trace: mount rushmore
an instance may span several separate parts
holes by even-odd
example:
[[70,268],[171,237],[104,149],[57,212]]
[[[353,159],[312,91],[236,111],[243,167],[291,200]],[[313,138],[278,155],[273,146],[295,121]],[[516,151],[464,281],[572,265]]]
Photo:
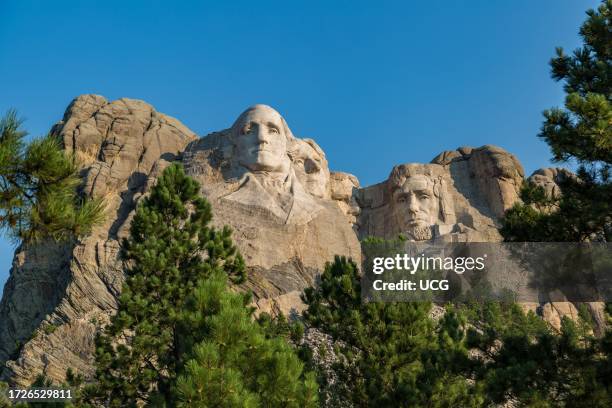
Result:
[[[28,385],[41,373],[54,380],[63,380],[68,366],[87,377],[93,373],[94,334],[113,314],[124,277],[119,255],[120,240],[127,235],[136,204],[147,193],[162,170],[172,162],[182,162],[188,174],[201,183],[201,192],[212,205],[215,226],[229,225],[233,230],[233,238],[248,265],[248,280],[244,287],[252,291],[257,309],[272,313],[299,314],[302,309],[300,294],[305,287],[315,284],[317,275],[336,254],[361,259],[360,240],[370,236],[393,238],[401,234],[412,240],[442,239],[461,242],[495,242],[503,240],[498,232],[500,216],[519,199],[519,191],[525,176],[518,159],[501,148],[489,145],[477,148],[463,147],[441,153],[428,164],[399,164],[392,168],[386,181],[362,188],[354,175],[329,170],[325,154],[314,140],[295,137],[281,114],[267,105],[254,105],[243,112],[229,128],[199,138],[179,121],[161,113],[143,101],[124,98],[111,102],[99,95],[82,95],[71,102],[63,117],[51,130],[82,165],[83,195],[104,198],[107,218],[89,236],[70,242],[57,243],[49,241],[18,247],[0,305],[0,350],[1,378],[17,385]],[[547,304],[538,308],[553,324],[561,315],[576,313],[572,305],[558,306]],[[533,179],[552,190],[558,171],[540,170]]]

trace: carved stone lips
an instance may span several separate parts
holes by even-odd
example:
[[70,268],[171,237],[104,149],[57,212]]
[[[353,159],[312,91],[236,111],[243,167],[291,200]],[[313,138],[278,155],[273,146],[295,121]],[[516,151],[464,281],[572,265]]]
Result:
[[408,224],[411,226],[415,226],[421,223],[427,222],[427,220],[423,217],[407,217]]

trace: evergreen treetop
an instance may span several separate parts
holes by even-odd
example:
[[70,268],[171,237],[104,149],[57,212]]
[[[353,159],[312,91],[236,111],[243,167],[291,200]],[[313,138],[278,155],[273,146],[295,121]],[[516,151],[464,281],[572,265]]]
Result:
[[540,135],[550,146],[555,160],[562,161],[576,159],[579,163],[588,165],[600,161],[609,167],[612,163],[612,0],[604,0],[597,10],[587,10],[587,18],[579,31],[584,46],[575,50],[572,56],[566,55],[561,47],[556,48],[556,57],[550,60],[552,76],[556,81],[564,81],[564,89],[567,94],[564,109],[554,108],[544,112],[545,120]]
[[564,88],[567,94],[564,108],[552,108],[544,112],[544,122],[538,136],[549,144],[555,161],[576,161],[579,165],[576,178],[568,177],[557,181],[561,190],[561,196],[547,198],[541,187],[526,183],[521,192],[522,203],[517,204],[507,212],[503,221],[502,234],[507,241],[541,241],[574,242],[590,240],[609,242],[612,238],[612,22],[612,0],[603,0],[598,9],[587,11],[587,18],[579,31],[584,44],[571,55],[566,55],[562,48],[557,48],[557,56],[551,60],[552,76],[556,81],[564,81]]
[[86,235],[94,225],[102,221],[103,207],[101,200],[85,200],[78,193],[78,187],[81,181],[75,159],[65,154],[57,137],[50,135],[36,139],[28,144],[24,141],[27,134],[21,127],[22,123],[15,111],[9,111],[0,121],[0,228],[16,241],[32,242],[47,237],[59,240]]
[[209,203],[200,196],[198,183],[187,175],[180,165],[174,164],[165,169],[150,193],[138,206],[130,231],[130,237],[124,241],[122,254],[126,264],[126,280],[119,302],[117,313],[96,341],[96,383],[83,389],[83,399],[92,404],[114,407],[137,406],[144,403],[150,406],[258,406],[314,407],[317,400],[317,386],[312,376],[306,373],[294,350],[281,338],[271,339],[254,319],[249,294],[231,293],[226,284],[229,277],[235,284],[245,280],[244,261],[231,241],[231,231],[227,227],[219,230],[209,226],[212,217]]

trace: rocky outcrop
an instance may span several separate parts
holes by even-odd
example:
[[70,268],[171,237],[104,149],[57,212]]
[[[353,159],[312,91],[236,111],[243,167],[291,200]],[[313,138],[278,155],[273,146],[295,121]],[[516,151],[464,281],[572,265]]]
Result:
[[1,376],[19,385],[29,385],[40,372],[53,379],[62,379],[68,366],[86,375],[92,374],[92,355],[95,330],[114,311],[123,280],[123,270],[118,259],[119,241],[127,232],[131,213],[139,196],[144,192],[148,175],[164,161],[177,159],[188,143],[196,139],[196,135],[175,119],[157,112],[152,106],[141,101],[125,99],[110,102],[98,95],[84,95],[74,100],[67,109],[63,120],[53,127],[53,132],[63,139],[66,150],[74,152],[82,166],[83,194],[103,198],[106,208],[106,221],[83,240],[59,245],[48,243],[20,247],[15,256],[9,279],[6,283],[0,308],[0,362],[5,366]]
[[246,262],[248,275],[247,289],[253,291],[255,303],[264,311],[300,312],[299,292],[314,283],[317,275],[328,261],[338,254],[360,260],[360,246],[356,235],[341,206],[345,202],[331,198],[330,173],[324,153],[313,140],[296,138],[281,115],[272,108],[258,104],[243,113],[230,129],[211,134],[192,143],[186,148],[182,160],[188,174],[201,183],[202,193],[211,204],[214,216],[213,224],[219,227],[226,225],[232,226],[234,240]]
[[[567,301],[556,301],[533,306],[531,309],[538,314],[554,328],[557,330],[561,330],[561,322],[564,317],[574,320],[578,318],[579,314],[577,307],[584,306],[586,312],[592,319],[595,333],[599,335],[603,334],[603,328],[606,327],[605,304],[602,302],[594,302],[574,303]],[[577,175],[566,169],[562,168],[542,168],[535,171],[527,180],[529,183],[543,188],[546,196],[552,199],[556,199],[560,198],[562,194],[560,184],[567,180],[577,180]],[[539,207],[535,207],[540,211],[545,212],[555,212],[558,208],[554,200],[553,202],[543,208]]]
[[181,160],[188,172],[203,185],[202,192],[213,205],[214,222],[217,226],[230,225],[234,230],[233,238],[249,266],[249,281],[245,287],[253,292],[256,305],[261,311],[290,314],[301,312],[300,290],[314,283],[317,274],[335,254],[343,254],[358,260],[360,256],[359,242],[353,229],[354,219],[343,206],[354,205],[346,194],[332,198],[332,183],[324,153],[313,140],[295,138],[280,115],[272,112],[284,139],[280,152],[282,172],[251,170],[249,150],[260,142],[236,143],[233,136],[238,126],[197,139],[195,134],[175,119],[160,113],[145,102],[127,99],[110,102],[98,95],[85,95],[73,100],[61,121],[51,130],[61,138],[67,151],[72,152],[82,165],[83,195],[101,197],[106,205],[106,221],[81,241],[58,245],[47,243],[22,248],[17,252],[0,308],[0,362],[5,365],[2,377],[20,385],[29,385],[40,372],[55,380],[62,379],[68,366],[87,376],[92,374],[93,341],[97,330],[116,309],[116,300],[123,282],[123,267],[118,257],[120,240],[127,235],[136,204],[169,162]]
[[135,206],[170,161],[181,161],[189,174],[200,182],[203,194],[212,205],[215,226],[231,225],[234,239],[248,266],[248,281],[244,288],[252,291],[257,309],[272,313],[299,314],[304,308],[299,295],[304,288],[314,284],[325,263],[339,253],[359,261],[361,254],[359,239],[372,235],[394,239],[399,233],[417,241],[438,237],[461,241],[500,241],[498,218],[516,202],[524,176],[522,167],[513,155],[495,146],[465,147],[441,153],[430,164],[405,164],[394,166],[387,181],[362,188],[354,175],[330,171],[324,152],[314,140],[295,137],[281,115],[269,106],[256,105],[243,112],[231,127],[200,138],[175,119],[160,113],[145,102],[125,98],[111,102],[98,95],[85,95],[75,99],[52,130],[82,164],[83,190],[85,196],[104,198],[107,219],[88,236],[78,241],[60,244],[46,242],[18,248],[0,306],[0,362],[4,367],[1,377],[19,385],[29,385],[40,372],[55,380],[62,380],[68,366],[87,376],[91,375],[94,334],[113,314],[124,278],[119,254],[120,240],[127,235]]
[[485,211],[486,215],[496,218],[501,217],[517,200],[524,177],[524,170],[517,158],[500,147],[490,145],[486,145],[479,148],[461,147],[454,151],[443,152],[431,161],[446,167],[451,174],[458,189],[470,200],[472,205]]
[[567,179],[574,179],[576,176],[571,172],[563,168],[542,168],[535,171],[527,180],[527,181],[543,188],[548,197],[557,198],[561,196],[561,190],[559,186],[560,183]]
[[[498,147],[488,145],[480,148],[461,147],[457,150],[444,152],[433,159],[431,164],[408,164],[395,166],[386,181],[359,190],[357,196],[362,211],[359,221],[361,237],[374,236],[394,238],[399,234],[418,240],[451,234],[453,240],[491,242],[502,241],[498,231],[498,220],[506,210],[517,202],[524,175],[522,166],[513,155]],[[409,204],[405,198],[414,196]]]

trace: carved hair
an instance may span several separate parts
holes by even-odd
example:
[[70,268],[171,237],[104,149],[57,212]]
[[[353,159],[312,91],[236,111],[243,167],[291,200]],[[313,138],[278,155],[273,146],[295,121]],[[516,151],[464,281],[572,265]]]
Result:
[[416,176],[424,176],[431,180],[433,184],[433,192],[435,196],[439,201],[439,218],[446,224],[454,224],[456,221],[454,206],[447,188],[448,183],[445,170],[442,166],[435,164],[403,164],[394,167],[387,181],[387,190],[389,194],[389,202],[394,202],[391,198],[395,192],[403,186],[407,179]]
[[325,154],[318,144],[313,140],[308,138],[300,139],[295,138],[290,142],[292,142],[288,149],[288,154],[292,161],[294,161],[302,157],[303,152],[300,147],[302,143],[309,145],[321,158],[323,162],[327,163]]
[[231,129],[230,137],[236,137],[241,130],[241,125],[248,114],[249,113],[255,110],[261,109],[268,110],[275,112],[280,117],[282,128],[288,144],[292,142],[295,138],[292,133],[285,120],[275,109],[267,105],[263,104],[257,104],[248,108],[243,112],[240,115],[236,120],[230,129]]

